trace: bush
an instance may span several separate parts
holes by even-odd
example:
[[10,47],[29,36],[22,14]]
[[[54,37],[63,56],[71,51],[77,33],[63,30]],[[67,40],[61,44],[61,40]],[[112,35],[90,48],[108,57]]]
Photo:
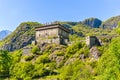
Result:
[[61,70],[60,75],[60,79],[63,80],[93,80],[92,77],[92,75],[89,67],[86,66],[83,62],[79,61],[75,61],[74,63],[67,66],[64,66]]
[[22,54],[22,50],[19,50],[15,51],[11,53],[13,58],[13,64],[15,64],[19,62],[20,62]]
[[5,77],[9,76],[9,68],[11,67],[12,59],[12,58],[7,51],[4,51],[0,50],[0,77]]
[[35,57],[32,55],[30,56],[26,56],[24,57],[25,61],[29,61],[33,59]]
[[84,46],[79,42],[75,42],[77,43],[74,43],[70,46],[68,47],[66,52],[68,57],[69,56],[72,54],[74,54],[78,51],[80,51],[78,50]]
[[49,69],[43,66],[45,65],[42,63],[40,64],[35,64],[34,75],[33,73],[33,78],[37,78],[49,75],[52,71]]
[[54,53],[58,56],[64,56],[65,53],[61,51],[57,51]]
[[39,46],[34,46],[31,51],[33,54],[39,54],[40,52],[39,48],[37,47]]
[[[34,65],[32,63],[28,62],[20,62],[11,67],[10,72],[11,76],[15,77],[17,79],[21,79],[19,78],[23,79],[28,78],[32,77],[34,68]],[[26,80],[27,80],[28,79],[26,79]]]
[[39,56],[36,61],[37,64],[43,63],[47,63],[51,61],[50,60],[47,54],[45,54],[40,56]]

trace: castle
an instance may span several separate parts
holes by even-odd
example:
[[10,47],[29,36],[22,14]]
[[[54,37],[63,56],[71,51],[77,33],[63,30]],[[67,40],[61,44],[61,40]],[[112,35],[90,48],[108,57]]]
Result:
[[69,29],[64,27],[63,25],[59,24],[51,24],[49,25],[45,25],[40,27],[36,27],[35,29],[36,33],[36,40],[37,44],[42,43],[48,43],[63,44],[67,44],[69,41],[69,36],[70,30]]

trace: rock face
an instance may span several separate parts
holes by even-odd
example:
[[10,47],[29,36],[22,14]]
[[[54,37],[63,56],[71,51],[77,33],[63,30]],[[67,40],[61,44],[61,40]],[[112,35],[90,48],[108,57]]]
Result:
[[99,28],[102,22],[102,21],[96,18],[87,18],[89,19],[85,19],[85,20],[81,22],[84,24],[89,26],[93,28]]
[[11,31],[7,30],[4,30],[0,31],[0,40],[2,40],[3,39],[11,33]]
[[112,29],[117,27],[118,23],[120,20],[120,16],[116,16],[114,17],[113,17],[105,21],[100,27],[105,28],[111,28]]
[[28,45],[29,43],[30,45],[32,41],[35,40],[35,28],[36,26],[40,26],[42,25],[36,22],[23,22],[25,23],[21,23],[14,32],[13,32],[7,37],[6,38],[6,39],[2,41],[4,44],[2,44],[2,49],[4,50],[13,51],[24,47]]
[[101,54],[99,50],[98,51],[97,47],[92,47],[90,50],[89,56],[91,59],[92,60],[98,60]]

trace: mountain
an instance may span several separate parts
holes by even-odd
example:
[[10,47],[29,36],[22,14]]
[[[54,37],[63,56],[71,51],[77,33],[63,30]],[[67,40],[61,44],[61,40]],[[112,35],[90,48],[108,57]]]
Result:
[[0,31],[0,40],[2,40],[3,39],[11,33],[11,31],[7,30],[4,30]]
[[102,22],[102,21],[96,18],[90,18],[83,20],[82,23],[93,28],[99,28]]
[[118,24],[119,21],[120,23],[120,16],[114,16],[116,17],[112,17],[103,22],[101,26],[103,28],[112,28],[110,29],[115,28],[116,28]]
[[1,42],[0,47],[5,50],[12,51],[19,49],[29,44],[31,44],[31,43],[35,38],[35,27],[43,25],[37,22],[24,22],[20,24],[14,32],[13,32],[3,40]]
[[[69,40],[70,44],[68,45],[49,44],[47,43],[42,44],[30,45],[33,40],[35,40],[35,27],[42,26],[42,24],[37,22],[24,22],[19,25],[16,30],[0,42],[0,46],[2,49],[6,49],[10,51],[11,52],[0,50],[0,80],[8,80],[6,79],[13,80],[40,80],[38,79],[47,80],[98,80],[112,80],[112,79],[116,80],[120,80],[120,76],[119,78],[120,72],[120,55],[120,38],[119,34],[116,33],[115,30],[98,28],[96,28],[100,26],[100,21],[96,19],[86,19],[86,20],[79,22],[59,22],[66,27],[74,30],[74,34],[69,35]],[[86,36],[95,36],[99,39],[102,44],[102,46],[94,46],[90,48],[85,44],[86,40],[88,42],[89,37],[86,38]],[[94,39],[91,40],[90,43],[94,43]],[[119,29],[118,30],[120,33]]]

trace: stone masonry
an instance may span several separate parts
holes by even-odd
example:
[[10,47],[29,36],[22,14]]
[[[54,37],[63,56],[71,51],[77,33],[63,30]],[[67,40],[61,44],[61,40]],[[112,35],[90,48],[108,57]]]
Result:
[[35,28],[36,32],[36,40],[37,44],[42,43],[48,43],[63,44],[67,44],[69,41],[69,36],[70,30],[67,28],[66,28],[60,24],[50,24],[52,25],[47,25],[39,27],[37,27]]
[[91,48],[91,47],[96,45],[99,46],[101,45],[97,37],[95,36],[87,36],[86,39],[86,43],[89,48]]

